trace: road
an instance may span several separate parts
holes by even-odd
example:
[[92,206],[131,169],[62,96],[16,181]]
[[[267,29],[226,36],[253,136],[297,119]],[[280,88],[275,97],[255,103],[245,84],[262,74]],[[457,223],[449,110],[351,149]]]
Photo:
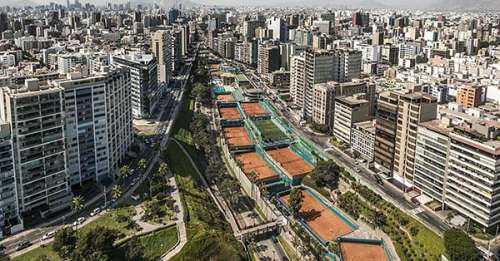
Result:
[[[5,248],[4,253],[11,254],[15,252],[15,248],[20,242],[25,240],[31,242],[35,246],[40,243],[42,237],[48,232],[58,230],[65,224],[71,224],[79,217],[89,217],[92,210],[97,207],[101,207],[105,205],[105,201],[104,192],[94,198],[91,202],[87,202],[85,208],[76,215],[73,213],[68,213],[38,226],[38,227],[23,231],[5,239],[0,242]],[[172,84],[173,88],[168,88],[164,96],[161,100],[160,108],[160,112],[157,118],[161,123],[156,133],[162,138],[162,147],[166,145],[170,128],[180,107],[183,91],[190,78],[192,63],[187,63],[181,70],[180,74],[175,78]],[[144,175],[142,175],[137,172],[127,178],[124,182],[126,189],[119,200],[111,204],[111,207],[115,206],[123,200],[129,198],[133,193],[147,177],[158,160],[161,152],[158,150],[149,163]],[[110,188],[105,195],[108,201],[111,197]]]
[[290,107],[276,95],[276,90],[271,88],[258,76],[252,71],[247,69],[247,66],[238,62],[231,60],[223,60],[226,62],[239,67],[253,85],[257,88],[265,90],[267,97],[280,115],[282,119],[295,129],[300,135],[310,140],[320,147],[323,151],[328,153],[334,161],[347,169],[365,185],[381,196],[386,200],[396,205],[408,214],[413,216],[440,235],[450,227],[440,218],[430,210],[422,208],[415,204],[406,200],[403,192],[387,181],[382,184],[378,183],[376,177],[376,173],[362,166],[352,158],[336,147],[329,144],[329,137],[325,135],[317,135],[311,132],[305,131],[298,121],[300,118],[288,108]]

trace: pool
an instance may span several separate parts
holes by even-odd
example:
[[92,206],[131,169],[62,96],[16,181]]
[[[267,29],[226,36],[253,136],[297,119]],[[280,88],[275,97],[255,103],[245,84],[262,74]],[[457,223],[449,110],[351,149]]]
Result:
[[225,87],[220,85],[217,85],[213,87],[213,92],[216,94],[221,94],[226,92],[226,91]]

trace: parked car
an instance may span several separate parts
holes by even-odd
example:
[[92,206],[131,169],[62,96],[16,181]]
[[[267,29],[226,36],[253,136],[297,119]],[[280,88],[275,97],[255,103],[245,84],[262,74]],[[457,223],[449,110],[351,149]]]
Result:
[[100,213],[101,209],[99,207],[97,208],[96,208],[93,210],[92,211],[90,214],[90,216],[94,216]]
[[131,198],[136,201],[140,200],[141,196],[140,198],[140,195],[136,194],[138,195],[131,195]]
[[73,222],[73,226],[77,226],[82,224],[85,220],[85,217],[80,217],[75,221]]
[[44,234],[41,240],[44,241],[54,237],[56,233],[56,231],[49,231],[51,232],[46,232],[48,233]]

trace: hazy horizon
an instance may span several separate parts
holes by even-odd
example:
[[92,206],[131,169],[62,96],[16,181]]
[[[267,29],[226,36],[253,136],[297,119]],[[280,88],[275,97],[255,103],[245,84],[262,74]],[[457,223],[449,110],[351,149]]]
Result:
[[[500,0],[480,0],[476,1],[462,0],[422,0],[418,1],[410,0],[310,0],[306,1],[298,0],[176,0],[179,2],[188,2],[207,5],[234,6],[256,6],[279,7],[335,7],[358,8],[377,8],[428,9],[432,8],[439,9],[500,9]],[[54,2],[65,5],[67,0],[2,0],[0,5],[25,6],[35,4],[47,4]],[[131,0],[132,3],[157,3],[163,6],[171,6],[175,0]],[[113,0],[109,1],[103,0],[80,0],[81,3],[89,3],[93,4],[104,5],[109,2],[114,3],[125,3],[129,0]],[[70,0],[72,4],[75,0]]]

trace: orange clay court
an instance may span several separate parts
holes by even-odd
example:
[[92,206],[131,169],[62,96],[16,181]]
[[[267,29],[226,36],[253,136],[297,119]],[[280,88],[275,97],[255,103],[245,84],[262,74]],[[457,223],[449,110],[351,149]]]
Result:
[[219,112],[222,118],[226,120],[237,120],[241,119],[241,116],[237,108],[235,107],[222,107],[224,108],[219,108]]
[[216,97],[217,101],[227,102],[231,102],[235,100],[234,99],[232,95],[230,94],[220,94],[222,95],[217,95]]
[[385,254],[385,251],[382,245],[364,243],[350,242],[341,242],[340,247],[342,260],[347,261],[369,260],[374,261],[387,261],[388,259]]
[[242,162],[242,169],[245,174],[248,175],[253,172],[257,175],[257,180],[263,181],[277,177],[277,174],[272,171],[266,163],[257,153],[253,152],[245,153],[236,155],[236,160]]
[[312,167],[288,148],[281,148],[279,149],[275,149],[266,151],[268,155],[269,155],[277,162],[278,162],[281,167],[286,170],[287,174],[292,178],[305,175],[312,171]]
[[244,128],[245,127],[225,127],[227,128],[223,128],[224,136],[226,140],[227,144],[231,145],[232,146],[245,146],[252,145],[252,143],[249,137]]
[[[305,191],[303,191],[303,199],[302,206],[300,210],[300,214],[310,228],[324,241],[331,242],[329,241],[335,240],[339,237],[347,234],[353,231],[351,228],[329,209],[324,206]],[[280,198],[288,205],[289,199],[289,195],[285,195]],[[367,259],[359,259],[363,261]]]
[[243,109],[248,116],[254,116],[258,115],[267,114],[267,110],[266,112],[264,109],[259,103],[255,102],[247,102],[245,103],[241,103],[241,105]]

